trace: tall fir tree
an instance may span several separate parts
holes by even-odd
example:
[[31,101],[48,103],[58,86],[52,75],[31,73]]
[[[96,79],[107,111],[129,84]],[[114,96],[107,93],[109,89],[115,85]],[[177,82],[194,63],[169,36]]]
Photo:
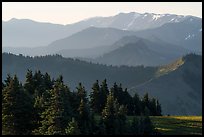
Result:
[[78,109],[79,115],[78,119],[79,127],[79,128],[81,132],[81,134],[83,134],[87,135],[91,133],[91,130],[92,126],[91,128],[90,117],[91,119],[90,114],[90,110],[87,104],[84,100],[85,99],[81,99],[80,104]]
[[100,89],[99,85],[98,80],[93,84],[91,93],[90,94],[90,106],[92,109],[94,113],[99,114],[100,112],[100,96],[99,91],[100,93]]
[[143,122],[143,126],[144,130],[143,128],[143,134],[146,135],[150,135],[155,134],[154,127],[149,117],[150,116],[145,116],[143,117],[142,118]]
[[99,109],[101,113],[104,107],[105,107],[107,96],[109,93],[108,87],[106,79],[104,79],[101,84],[100,87],[99,97],[100,99],[100,106]]
[[141,110],[142,110],[141,106],[142,108],[141,104],[142,105],[138,94],[136,92],[132,99],[133,101],[133,115],[137,115],[137,116],[141,115]]
[[2,98],[2,126],[3,134],[14,135],[26,135],[31,134],[32,128],[33,128],[32,123],[31,117],[32,113],[31,113],[33,109],[30,101],[30,97],[23,89],[22,85],[19,81],[16,75],[13,78],[9,77],[10,81],[7,81],[7,84],[2,93],[3,93]]
[[119,107],[120,107],[112,92],[111,91],[107,97],[107,99],[105,107],[102,112],[102,119],[105,126],[105,133],[110,135],[111,134],[119,134],[119,121],[118,117]]
[[41,118],[43,119],[41,122],[42,126],[40,127],[38,132],[39,134],[48,135],[64,135],[66,134],[65,129],[66,128],[68,123],[71,119],[70,110],[70,106],[69,102],[67,102],[68,99],[66,95],[68,91],[69,92],[67,88],[62,82],[58,81],[54,83],[54,88],[50,90],[51,96],[49,107],[45,109],[46,110],[42,113]]
[[156,103],[156,99],[154,98],[153,97],[150,101],[149,110],[150,108],[150,115],[152,116],[156,116],[157,114],[157,110],[156,106],[157,108]]
[[5,86],[8,86],[9,85],[12,78],[10,74],[7,74],[6,80],[4,80],[5,84]]
[[76,87],[77,91],[77,96],[79,97],[79,101],[81,101],[82,98],[84,102],[85,100],[86,104],[88,100],[87,101],[87,96],[85,88],[82,84],[83,83],[79,83],[78,87]]
[[131,123],[130,130],[130,134],[133,135],[140,135],[141,133],[141,128],[140,124],[141,120],[140,122],[140,117],[138,117],[134,116],[132,122]]
[[157,99],[156,104],[156,115],[158,116],[162,116],[162,112],[161,105]]
[[[84,87],[80,82],[76,92],[70,92],[69,88],[63,82],[63,77],[61,74],[56,80],[52,80],[47,72],[44,76],[40,71],[36,71],[34,75],[33,75],[31,70],[28,70],[26,76],[26,81],[23,87],[16,76],[12,77],[9,74],[6,79],[2,84],[2,134],[19,135],[39,134],[44,135],[66,135],[89,134],[131,134],[135,135],[139,134],[143,134],[147,135],[152,134],[156,134],[153,126],[148,116],[151,115],[161,115],[161,105],[158,100],[149,98],[148,93],[144,94],[142,101],[136,93],[132,98],[126,88],[124,91],[121,84],[118,86],[115,82],[109,93],[109,91],[106,80],[102,81],[101,86],[97,81],[93,84],[92,91],[90,95],[90,102],[87,98],[87,94]],[[133,123],[128,123],[126,116],[129,115],[140,115],[142,111],[144,115],[137,119],[133,119]],[[99,124],[94,118],[95,114],[101,114]]]
[[34,79],[33,76],[32,71],[28,69],[26,75],[26,80],[24,85],[24,89],[30,94],[33,95],[35,91],[34,83]]
[[81,135],[80,130],[78,126],[78,122],[74,119],[76,118],[72,118],[72,122],[71,120],[68,124],[68,126],[65,130],[66,134],[69,135],[80,135],[80,133]]
[[[52,88],[53,82],[52,82],[50,77],[48,73],[45,73],[45,75],[42,74],[41,71],[36,71],[34,75],[33,76],[33,80],[29,80],[27,83],[27,85],[31,85],[30,87],[32,86],[34,91],[33,98],[34,105],[33,116],[36,128],[35,128],[34,132],[36,131],[41,124],[40,125],[40,121],[42,121],[41,115],[43,111],[44,112],[47,107],[49,107],[50,97],[51,99],[50,91]],[[29,91],[29,87],[25,89]],[[28,72],[27,74],[31,75],[29,71]]]
[[120,105],[122,106],[119,106],[118,113],[117,113],[118,127],[118,133],[122,135],[126,134],[127,133],[127,129],[128,129],[126,121],[128,119],[126,117],[127,113],[127,109],[124,105]]
[[78,109],[78,120],[77,118],[79,126],[79,127],[81,134],[93,134],[94,120],[92,114],[93,116],[93,114],[90,109],[89,103],[87,98],[87,94],[85,89],[80,82],[79,85],[77,88],[78,97],[80,98],[80,101]]
[[145,115],[150,115],[150,108],[149,110],[150,101],[148,93],[145,93],[142,100],[142,109],[143,107],[142,114]]

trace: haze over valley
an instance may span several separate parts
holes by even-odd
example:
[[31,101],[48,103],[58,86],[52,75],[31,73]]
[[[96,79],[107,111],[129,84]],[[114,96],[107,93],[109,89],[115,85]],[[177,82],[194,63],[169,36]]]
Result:
[[[161,132],[162,127],[155,127],[143,123],[146,119],[140,119],[140,127],[136,123],[135,116],[154,116],[159,117],[183,115],[188,116],[202,116],[202,17],[191,14],[177,14],[174,12],[163,13],[153,12],[141,12],[134,10],[125,13],[122,9],[117,14],[106,16],[94,16],[79,20],[73,23],[68,22],[64,24],[40,21],[30,18],[18,18],[14,16],[5,22],[2,17],[2,93],[4,112],[3,124],[4,126],[3,134],[18,134],[14,132],[7,127],[8,120],[12,120],[8,111],[9,104],[13,104],[10,97],[22,89],[22,95],[16,94],[16,103],[20,95],[29,97],[18,106],[26,108],[26,101],[31,100],[29,104],[35,114],[30,131],[18,130],[19,134],[40,134],[46,135],[61,134],[65,135],[76,134],[157,134],[168,132],[166,130]],[[133,123],[125,126],[133,126],[126,129],[122,126],[125,122],[126,118]],[[115,118],[112,123],[107,122],[111,116]],[[148,132],[141,124],[150,126]],[[22,112],[17,106],[16,112]],[[61,125],[61,127],[54,122],[58,121]],[[138,131],[134,130],[136,124]],[[71,13],[63,13],[64,16]],[[114,123],[116,126],[109,126]],[[57,128],[52,128],[53,124]],[[114,115],[111,110],[114,109]]]

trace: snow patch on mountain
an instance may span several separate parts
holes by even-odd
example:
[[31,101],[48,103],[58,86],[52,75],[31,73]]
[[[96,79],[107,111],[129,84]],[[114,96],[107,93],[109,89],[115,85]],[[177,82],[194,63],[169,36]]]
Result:
[[195,34],[190,35],[192,34],[190,34],[184,39],[187,40],[192,38],[195,37]]
[[156,20],[164,16],[162,13],[162,15],[160,14],[157,14],[153,15],[153,20]]
[[173,22],[175,19],[176,18],[172,18],[169,22]]
[[128,29],[135,21],[139,16],[140,18],[140,14],[136,13],[135,13],[132,20],[127,26],[128,27],[124,29]]
[[147,15],[147,14],[146,12],[142,18],[143,20]]

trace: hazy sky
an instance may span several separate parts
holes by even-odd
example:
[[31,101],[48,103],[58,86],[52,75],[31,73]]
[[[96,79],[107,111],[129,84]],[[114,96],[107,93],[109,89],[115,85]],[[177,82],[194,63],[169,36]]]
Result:
[[199,17],[202,17],[202,2],[2,2],[2,20],[6,21],[12,18],[25,19],[31,19],[36,21],[56,23],[59,24],[68,24],[72,23],[88,18],[96,16],[110,16],[115,15],[121,12],[136,12],[143,13],[147,12],[152,13],[163,14],[167,13],[183,15],[191,15]]

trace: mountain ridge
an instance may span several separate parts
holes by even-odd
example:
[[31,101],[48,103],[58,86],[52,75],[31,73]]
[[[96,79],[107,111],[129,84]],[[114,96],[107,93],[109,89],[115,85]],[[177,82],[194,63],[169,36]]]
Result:
[[185,63],[180,63],[179,67],[172,71],[168,71],[165,75],[157,75],[159,67],[146,67],[142,66],[134,67],[129,67],[125,66],[117,67],[89,63],[75,59],[65,58],[59,55],[52,56],[36,57],[25,57],[21,55],[17,55],[5,53],[2,54],[2,79],[4,79],[8,73],[12,74],[16,73],[20,80],[23,81],[25,80],[24,76],[28,68],[34,71],[39,70],[43,73],[48,72],[52,77],[56,77],[61,74],[64,76],[64,80],[69,86],[73,91],[76,85],[80,82],[84,85],[88,92],[92,88],[88,86],[96,80],[102,81],[105,77],[112,86],[114,82],[123,83],[123,87],[127,87],[129,92],[133,95],[136,92],[142,95],[146,92],[148,92],[150,96],[154,96],[160,100],[162,105],[163,110],[163,114],[180,115],[198,115],[202,114],[202,56],[193,54],[187,55],[182,58]]
[[[129,27],[127,30],[134,30],[148,29],[161,26],[161,25],[166,23],[170,21],[171,19],[175,18],[175,22],[176,22],[176,17],[178,21],[179,21],[188,16],[183,16],[171,14],[165,14],[160,18],[157,17],[160,15],[159,14],[155,14],[155,15],[159,15],[155,17],[157,23],[149,24],[148,20],[152,20],[154,15],[152,14],[148,13],[141,14],[139,13],[131,12],[129,13],[117,14],[113,16],[107,17],[100,17],[96,19],[91,18],[86,20],[84,20],[74,23],[65,25],[61,25],[52,23],[44,22],[30,21],[32,22],[31,24],[23,25],[24,24],[26,19],[14,19],[9,22],[10,21],[2,21],[2,32],[3,36],[2,39],[3,43],[3,47],[23,47],[27,46],[32,47],[45,46],[54,41],[58,39],[61,39],[69,36],[91,26],[92,25],[96,27],[108,27],[117,28],[122,30],[126,28],[129,23]],[[133,17],[134,19],[136,14],[142,16],[138,17],[139,21],[133,21]],[[47,31],[44,27],[42,30],[41,26],[46,24],[50,26],[48,27]],[[158,20],[162,18],[164,18],[162,22]],[[108,21],[113,24],[107,24]],[[36,29],[31,29],[33,28],[38,28]],[[58,28],[58,27],[62,27],[63,28]],[[12,41],[11,39],[10,37],[12,37]],[[140,21],[143,20],[143,22]],[[24,28],[27,27],[26,29]]]

